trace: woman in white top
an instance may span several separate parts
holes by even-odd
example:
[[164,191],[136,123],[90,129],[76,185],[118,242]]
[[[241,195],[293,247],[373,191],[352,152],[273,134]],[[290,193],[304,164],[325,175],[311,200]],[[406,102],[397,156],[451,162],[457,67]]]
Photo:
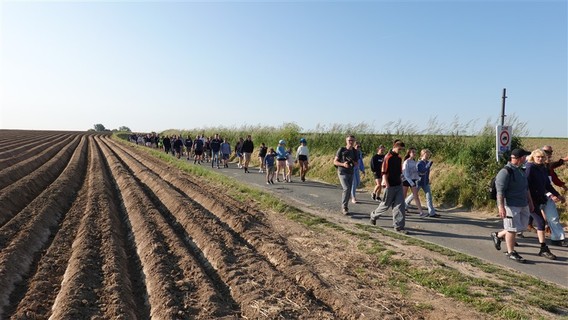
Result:
[[308,170],[308,163],[309,151],[307,146],[307,142],[305,138],[301,138],[300,141],[300,145],[297,150],[296,155],[296,161],[298,161],[299,162],[300,170],[301,181],[305,181],[305,177],[306,173]]
[[403,174],[403,190],[404,198],[406,198],[408,191],[409,186],[412,192],[413,197],[418,210],[419,210],[420,216],[424,216],[420,200],[418,194],[418,190],[417,183],[420,178],[417,167],[417,162],[415,161],[416,149],[414,148],[409,148],[404,159],[402,170]]

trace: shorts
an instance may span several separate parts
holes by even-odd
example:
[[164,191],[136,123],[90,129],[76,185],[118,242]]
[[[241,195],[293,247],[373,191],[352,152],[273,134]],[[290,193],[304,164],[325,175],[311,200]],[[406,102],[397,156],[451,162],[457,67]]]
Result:
[[503,225],[505,230],[509,232],[521,232],[526,230],[527,228],[530,215],[529,208],[528,206],[521,207],[505,206],[506,214],[506,218],[503,219]]
[[196,149],[195,151],[195,155],[197,156],[201,156],[203,154],[203,150],[199,149]]
[[[406,180],[403,181],[403,186],[410,187],[411,187],[410,183]],[[417,181],[419,180],[412,180],[414,184],[415,188],[417,185]]]
[[307,155],[298,155],[298,160],[301,161],[307,161],[308,159]]
[[378,180],[382,180],[382,173],[377,172],[373,172],[374,179]]
[[273,166],[269,166],[265,169],[267,169],[267,173],[270,174],[274,173],[275,171],[275,167]]
[[228,160],[230,158],[230,154],[227,154],[223,153],[222,158],[224,160]]
[[244,155],[244,160],[246,161],[250,161],[251,157],[251,153],[247,152],[245,152]]

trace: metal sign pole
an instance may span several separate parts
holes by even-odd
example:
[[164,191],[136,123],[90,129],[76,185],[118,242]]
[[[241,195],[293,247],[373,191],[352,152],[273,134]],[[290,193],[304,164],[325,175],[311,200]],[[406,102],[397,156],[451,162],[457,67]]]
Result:
[[506,88],[503,88],[502,104],[501,119],[501,126],[504,126],[505,112],[505,105],[507,96],[506,95]]
[[501,125],[496,126],[496,161],[499,162],[502,155],[506,152],[510,151],[511,145],[512,131],[512,127],[508,126],[504,126],[505,112],[505,105],[507,96],[506,95],[506,87],[503,90],[502,102],[501,119]]

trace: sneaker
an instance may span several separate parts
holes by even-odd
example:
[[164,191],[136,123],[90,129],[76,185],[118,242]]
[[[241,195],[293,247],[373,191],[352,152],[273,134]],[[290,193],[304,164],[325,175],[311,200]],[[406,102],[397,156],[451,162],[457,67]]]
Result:
[[270,180],[271,184],[274,184],[274,181],[272,179]]
[[496,232],[491,233],[491,235],[492,239],[496,250],[501,250],[501,240],[498,236]]
[[423,218],[428,216],[428,213],[424,212],[422,214],[421,212],[419,216],[421,217],[419,218]]
[[375,193],[370,194],[372,195],[372,199],[375,200],[377,199],[377,197]]
[[506,256],[510,259],[520,263],[526,263],[526,260],[519,255],[516,251],[513,251],[509,253],[506,253]]
[[347,207],[344,207],[342,210],[342,211],[344,215],[348,215],[349,213],[349,211]]
[[371,217],[370,222],[371,225],[376,225],[376,219],[372,219]]
[[537,254],[540,256],[542,256],[546,258],[551,260],[555,260],[556,258],[556,256],[550,252],[548,246],[544,246],[546,247],[541,247],[540,252]]
[[266,184],[269,185],[270,185],[270,181],[267,181]]
[[377,195],[376,200],[376,201],[380,201],[378,202],[382,201],[381,197]]
[[429,217],[438,218],[442,216],[438,214],[433,214],[435,215],[429,215]]

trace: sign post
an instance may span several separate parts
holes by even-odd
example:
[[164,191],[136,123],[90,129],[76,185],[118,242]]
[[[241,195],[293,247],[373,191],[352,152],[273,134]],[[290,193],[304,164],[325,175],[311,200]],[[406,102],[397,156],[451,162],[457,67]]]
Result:
[[500,158],[504,153],[505,153],[510,151],[511,147],[512,126],[508,126],[498,125],[496,128],[496,159],[498,163]]
[[504,153],[509,151],[511,147],[512,127],[504,125],[505,113],[505,104],[507,96],[506,95],[506,88],[503,89],[502,101],[501,120],[501,125],[496,126],[496,161],[499,163],[500,158]]

